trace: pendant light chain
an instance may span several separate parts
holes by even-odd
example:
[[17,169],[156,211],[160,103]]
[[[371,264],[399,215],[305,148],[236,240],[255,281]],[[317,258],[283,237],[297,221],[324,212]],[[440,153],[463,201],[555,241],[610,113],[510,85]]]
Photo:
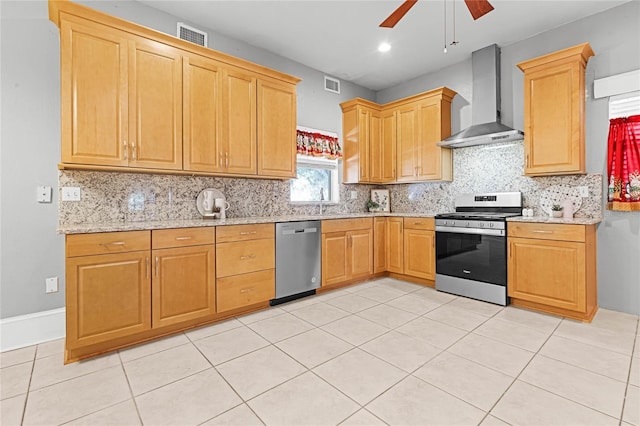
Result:
[[451,43],[449,44],[453,46],[454,46],[458,44],[459,43],[456,39],[456,15],[455,6],[456,2],[457,1],[453,0],[453,15],[452,19],[453,25],[453,38]]
[[443,0],[444,12],[444,46],[443,53],[447,54],[446,30],[446,17],[447,19],[446,12],[446,0]]

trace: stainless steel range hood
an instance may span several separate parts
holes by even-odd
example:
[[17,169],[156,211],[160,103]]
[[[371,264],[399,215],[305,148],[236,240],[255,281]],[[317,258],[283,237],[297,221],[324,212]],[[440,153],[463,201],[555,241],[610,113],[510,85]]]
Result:
[[500,123],[501,116],[500,107],[501,102],[500,89],[500,49],[495,43],[472,53],[472,77],[473,81],[472,92],[472,125],[437,144],[442,147],[455,148],[519,140],[523,139],[524,133]]

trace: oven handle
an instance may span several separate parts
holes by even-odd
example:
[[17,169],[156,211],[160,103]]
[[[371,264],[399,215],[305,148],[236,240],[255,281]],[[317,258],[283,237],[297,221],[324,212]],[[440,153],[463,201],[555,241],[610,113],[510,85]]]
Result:
[[465,234],[486,235],[504,237],[505,235],[505,230],[499,229],[490,229],[468,228],[454,227],[440,226],[436,226],[435,229],[436,232],[443,232]]

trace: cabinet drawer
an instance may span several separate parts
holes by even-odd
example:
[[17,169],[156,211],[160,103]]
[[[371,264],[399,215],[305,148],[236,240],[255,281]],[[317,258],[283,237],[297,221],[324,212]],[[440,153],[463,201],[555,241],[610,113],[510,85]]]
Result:
[[552,224],[544,223],[531,223],[509,222],[507,226],[508,236],[511,237],[532,238],[537,239],[566,241],[585,242],[585,225],[579,225]]
[[215,240],[215,227],[201,227],[196,228],[184,228],[174,229],[152,230],[152,248],[155,249],[169,248],[190,246],[201,245],[214,244]]
[[77,234],[67,235],[66,240],[66,257],[120,253],[146,250],[150,250],[150,231],[128,231],[126,232],[116,232],[85,234]]
[[223,312],[239,308],[261,302],[265,302],[275,297],[275,269],[268,270],[245,274],[222,278],[217,280],[217,312]]
[[372,229],[373,225],[373,218],[356,218],[352,219],[346,219],[324,220],[322,222],[322,233],[343,232],[361,229]]
[[216,245],[216,269],[218,278],[275,268],[275,242],[273,238],[240,242],[224,243]]
[[274,238],[275,234],[275,224],[251,224],[249,225],[244,225],[222,226],[218,227],[216,233],[216,243],[239,241],[254,240],[259,239]]
[[418,218],[404,217],[404,227],[407,229],[433,230],[434,230],[434,218]]

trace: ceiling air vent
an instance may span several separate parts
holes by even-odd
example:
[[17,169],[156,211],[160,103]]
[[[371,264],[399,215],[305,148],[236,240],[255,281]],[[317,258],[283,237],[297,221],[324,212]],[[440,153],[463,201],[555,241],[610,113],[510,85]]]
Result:
[[336,79],[326,76],[324,76],[324,86],[325,90],[331,92],[335,93],[340,94],[340,81]]
[[178,22],[177,26],[178,38],[203,46],[207,47],[207,33],[187,25],[181,22]]

